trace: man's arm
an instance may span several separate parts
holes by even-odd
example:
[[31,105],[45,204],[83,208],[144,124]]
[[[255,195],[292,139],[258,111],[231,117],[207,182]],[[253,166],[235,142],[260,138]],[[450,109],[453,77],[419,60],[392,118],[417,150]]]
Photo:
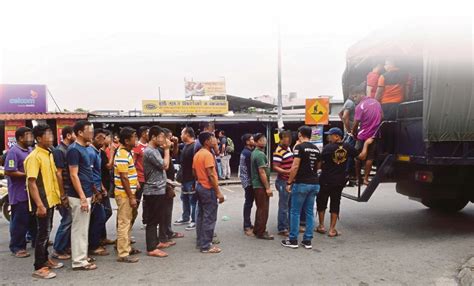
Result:
[[345,109],[344,109],[342,117],[343,124],[346,132],[350,132],[351,131],[350,120],[350,114],[349,110]]
[[78,170],[79,170],[78,166],[69,166],[69,169],[71,181],[74,188],[74,189],[78,195],[81,200],[86,198],[85,194],[82,188],[82,187],[78,174]]
[[375,99],[380,102],[383,94],[384,92],[384,87],[380,86],[379,86],[376,91],[376,94]]
[[290,173],[288,181],[289,184],[292,184],[295,178],[300,166],[301,160],[300,158],[295,157],[293,161],[292,168],[291,166]]
[[358,159],[362,161],[366,159],[368,151],[368,146],[374,142],[374,139],[372,138],[370,138],[365,141],[362,152],[357,156]]
[[279,174],[288,175],[290,172],[290,170],[286,170],[281,168],[279,163],[273,163],[272,165],[274,170]]
[[372,93],[373,87],[369,85],[367,85],[366,94],[367,97],[370,97]]
[[28,190],[30,194],[30,196],[33,200],[37,208],[36,213],[37,217],[45,217],[46,215],[46,208],[43,203],[40,197],[38,188],[36,182],[36,178],[28,178]]
[[[207,174],[215,193],[219,201],[219,203],[223,203],[224,201],[224,197],[221,192],[219,188],[218,181],[215,170],[214,171],[214,166],[206,168],[206,170]],[[194,173],[194,168],[193,171]]]
[[5,174],[6,176],[19,178],[26,177],[26,174],[23,172],[16,170],[18,171],[9,171],[5,170]]
[[353,136],[357,135],[357,132],[360,122],[359,120],[355,120],[354,122],[354,126],[352,128],[351,134],[355,135]]

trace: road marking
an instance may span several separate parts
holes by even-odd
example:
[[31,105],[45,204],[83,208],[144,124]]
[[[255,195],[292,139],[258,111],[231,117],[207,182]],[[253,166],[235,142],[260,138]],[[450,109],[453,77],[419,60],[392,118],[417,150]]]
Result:
[[221,189],[222,189],[229,192],[233,193],[236,192],[230,189],[225,187],[221,187]]

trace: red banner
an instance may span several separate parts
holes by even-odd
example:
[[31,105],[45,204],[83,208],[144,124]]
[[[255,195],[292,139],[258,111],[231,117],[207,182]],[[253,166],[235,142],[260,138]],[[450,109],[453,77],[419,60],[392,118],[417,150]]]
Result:
[[5,135],[4,137],[5,149],[8,150],[16,143],[15,133],[18,128],[20,127],[24,127],[25,125],[25,121],[21,120],[17,120],[13,121],[5,121]]
[[69,119],[58,119],[56,123],[57,131],[57,144],[60,144],[62,140],[62,129],[67,126],[71,126],[71,127],[75,124],[75,120]]

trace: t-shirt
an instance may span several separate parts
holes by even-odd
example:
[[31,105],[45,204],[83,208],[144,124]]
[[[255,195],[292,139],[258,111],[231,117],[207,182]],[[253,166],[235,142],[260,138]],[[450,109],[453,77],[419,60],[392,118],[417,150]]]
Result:
[[320,178],[320,183],[330,185],[345,185],[346,181],[347,171],[347,159],[358,157],[359,153],[353,146],[347,143],[339,142],[341,143],[330,143],[324,146],[323,150],[321,154],[322,164],[322,170]]
[[357,135],[357,139],[362,140],[366,140],[375,136],[381,122],[382,118],[382,109],[380,103],[376,100],[372,98],[364,97],[361,101],[357,106],[355,112],[355,120],[360,122],[359,130]]
[[212,185],[207,173],[207,168],[214,167],[213,172],[216,179],[217,177],[217,171],[215,159],[213,154],[209,150],[202,148],[194,155],[193,162],[193,168],[197,178],[197,180],[204,188],[208,189],[212,189]]
[[53,155],[56,167],[62,170],[63,187],[65,194],[67,194],[73,190],[72,184],[70,176],[69,169],[67,161],[67,155],[68,145],[67,145],[63,142],[62,142],[54,149],[53,150]]
[[387,72],[380,76],[378,82],[378,86],[384,87],[384,91],[380,101],[381,104],[392,103],[399,103],[403,102],[405,95],[405,88],[408,83],[409,77],[408,79],[408,74],[402,72],[398,69],[394,69]]
[[139,182],[143,182],[145,181],[144,172],[143,159],[144,155],[144,151],[147,146],[147,144],[143,144],[142,142],[138,142],[137,146],[134,147],[132,151],[133,151],[133,157],[138,176],[138,180]]
[[[174,166],[173,158],[171,156],[171,154],[170,154],[169,165],[168,169],[166,171],[166,176],[169,180],[173,181],[175,180],[176,170]],[[158,149],[162,157],[164,158],[164,151],[163,149],[159,147]],[[171,153],[172,152],[170,148],[170,153]]]
[[182,177],[182,182],[185,183],[189,182],[194,181],[194,178],[192,170],[194,153],[194,147],[195,143],[193,141],[193,143],[185,145],[182,151],[180,161],[181,161]]
[[107,190],[111,189],[110,188],[111,182],[111,172],[107,167],[107,166],[109,159],[107,154],[106,151],[105,151],[101,149],[100,151],[101,161],[101,177],[102,183]]
[[[21,172],[25,172],[24,165],[24,161],[31,151],[31,148],[23,149],[19,145],[15,144],[8,152],[5,161],[4,166],[4,170],[13,172],[17,171]],[[22,202],[28,201],[28,195],[26,190],[25,177],[13,177],[7,176],[8,188],[8,192],[9,204],[12,205]]]
[[354,122],[354,118],[355,108],[356,108],[355,104],[351,99],[347,99],[344,104],[342,109],[344,110],[342,111],[348,110],[349,112],[349,120],[352,126],[352,124],[353,120]]
[[143,195],[164,195],[166,192],[166,179],[167,181],[166,173],[163,167],[164,161],[162,156],[159,150],[150,146],[144,149],[143,160],[143,164],[145,172],[144,174],[145,180],[144,186],[142,186],[143,191]]
[[371,71],[371,72],[368,73],[367,78],[367,86],[368,86],[372,87],[370,96],[371,98],[375,98],[376,94],[377,86],[378,88],[378,83],[380,75],[379,73]]
[[[39,193],[40,198],[43,204],[47,208],[51,208],[60,203],[60,192],[56,174],[57,169],[56,168],[52,154],[50,151],[37,146],[26,158],[24,164],[27,180],[30,178],[35,178]],[[36,209],[36,205],[30,195],[29,197],[30,203],[30,210],[33,211]]]
[[[273,164],[283,169],[284,170],[290,170],[292,166],[293,160],[294,155],[293,154],[290,147],[284,147],[280,145],[278,145],[273,155]],[[287,181],[289,177],[289,175],[282,174],[278,174],[278,179],[285,181]]]
[[251,158],[252,150],[247,147],[245,147],[242,151],[240,157],[240,166],[239,164],[240,172],[240,177],[242,186],[244,189],[250,186],[252,186],[251,169]]
[[265,188],[260,178],[259,171],[260,168],[264,168],[268,182],[270,182],[270,168],[268,163],[268,159],[265,153],[260,150],[259,148],[255,148],[251,155],[251,171],[252,185],[254,189],[261,188]]
[[320,150],[313,144],[309,142],[304,142],[297,145],[294,149],[294,157],[300,159],[300,165],[297,173],[295,179],[295,183],[310,184],[318,184],[317,164],[320,159]]
[[130,151],[126,150],[123,146],[120,146],[115,155],[114,160],[114,180],[115,188],[114,192],[115,196],[128,197],[123,186],[120,176],[120,173],[127,173],[131,192],[135,194],[138,184],[137,176],[137,172],[134,164],[133,157]]
[[88,149],[89,157],[90,157],[93,174],[93,183],[95,187],[97,192],[101,192],[101,186],[102,182],[101,173],[101,164],[102,166],[100,151],[97,149],[92,145],[91,145],[86,149]]
[[[92,188],[93,186],[93,168],[92,164],[87,147],[81,145],[76,142],[71,144],[68,148],[67,155],[67,161],[69,166],[78,166],[78,175],[84,194],[89,199],[93,194]],[[72,197],[79,198],[77,191],[75,191],[74,187],[66,194]]]

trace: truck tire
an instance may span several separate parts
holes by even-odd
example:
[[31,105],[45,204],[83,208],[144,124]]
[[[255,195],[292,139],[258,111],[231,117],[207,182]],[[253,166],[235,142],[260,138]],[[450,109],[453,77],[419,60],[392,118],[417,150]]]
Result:
[[453,213],[457,212],[461,210],[466,206],[469,201],[468,199],[461,198],[457,198],[455,199],[422,199],[422,204],[436,211],[439,211],[449,213]]

